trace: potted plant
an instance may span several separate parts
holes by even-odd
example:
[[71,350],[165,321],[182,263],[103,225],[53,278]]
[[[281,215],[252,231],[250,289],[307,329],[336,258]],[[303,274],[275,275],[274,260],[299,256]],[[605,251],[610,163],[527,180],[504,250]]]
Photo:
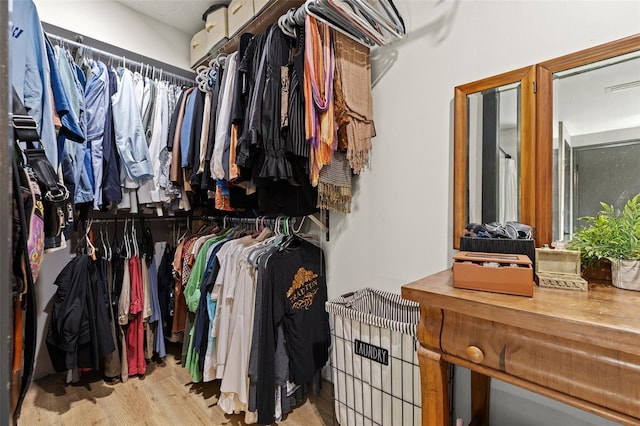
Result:
[[640,257],[640,193],[627,202],[622,210],[615,209],[613,205],[601,202],[602,210],[593,217],[585,217],[579,218],[587,224],[578,228],[570,244],[570,248],[581,251],[583,266],[588,266],[605,259],[611,261],[611,268],[612,284],[616,287],[635,290],[640,290],[640,265],[638,261]]

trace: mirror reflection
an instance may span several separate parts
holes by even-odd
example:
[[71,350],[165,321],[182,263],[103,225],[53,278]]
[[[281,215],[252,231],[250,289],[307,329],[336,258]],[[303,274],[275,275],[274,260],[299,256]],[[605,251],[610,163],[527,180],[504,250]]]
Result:
[[570,240],[576,226],[580,225],[579,217],[594,216],[601,208],[600,201],[622,208],[627,200],[640,192],[640,169],[638,161],[640,157],[640,52],[633,52],[629,54],[553,74],[553,128],[553,209],[552,240]]
[[467,95],[468,120],[467,135],[468,169],[468,223],[481,223],[515,221],[519,220],[519,168],[518,161],[520,150],[520,134],[519,130],[520,114],[520,81],[512,84],[498,87]]

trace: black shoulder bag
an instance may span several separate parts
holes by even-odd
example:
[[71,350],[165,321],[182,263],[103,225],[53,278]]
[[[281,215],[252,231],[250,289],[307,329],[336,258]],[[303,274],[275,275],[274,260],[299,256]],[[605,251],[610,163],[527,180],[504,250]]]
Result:
[[[37,123],[28,113],[14,90],[14,108],[13,123],[16,146],[24,155],[27,165],[32,169],[40,188],[44,210],[44,228],[46,238],[58,237],[64,228],[68,211],[71,206],[70,195],[65,185],[61,183],[55,170],[46,156],[45,150],[43,149],[37,129]],[[35,147],[34,142],[39,144],[39,148]],[[26,144],[24,149],[20,143]]]

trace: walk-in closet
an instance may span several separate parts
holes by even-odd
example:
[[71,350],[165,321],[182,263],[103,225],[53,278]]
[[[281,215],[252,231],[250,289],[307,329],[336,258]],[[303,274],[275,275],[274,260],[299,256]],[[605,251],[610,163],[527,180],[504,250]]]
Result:
[[[9,406],[14,423],[221,424],[232,420],[241,424],[329,424],[335,422],[329,357],[331,351],[326,245],[331,239],[331,214],[349,215],[355,191],[352,180],[369,166],[374,130],[370,49],[404,37],[404,22],[392,2],[363,3],[350,11],[342,6],[295,0],[190,2],[186,11],[167,1],[156,13],[143,3],[86,4],[94,19],[103,12],[140,25],[140,39],[115,42],[119,37],[100,37],[57,15],[61,10],[45,2],[14,0],[11,15],[11,37],[8,44],[12,94],[13,236],[12,363]],[[162,52],[145,45],[145,36],[185,38],[182,30],[197,27],[190,40],[155,40]]]
[[[530,226],[531,238],[537,243],[578,226],[578,209],[571,209],[578,183],[612,181],[616,167],[602,168],[593,142],[614,135],[628,154],[623,163],[632,169],[639,124],[629,125],[617,108],[638,89],[639,73],[598,89],[599,101],[583,128],[558,114],[566,81],[576,81],[579,94],[594,86],[586,69],[592,58],[633,66],[639,50],[640,2],[623,0],[188,0],[8,0],[0,10],[0,106],[0,244],[0,425],[376,425],[384,426],[470,424],[478,417],[495,426],[556,424],[582,426],[634,424],[640,416],[636,385],[628,383],[640,364],[633,342],[640,328],[632,305],[593,301],[594,292],[554,294],[532,283],[533,299],[453,288],[447,280],[471,211],[483,211],[483,192],[489,187],[499,220],[513,216]],[[616,130],[597,128],[607,115],[615,116]],[[574,168],[588,150],[593,167]],[[562,100],[565,112],[587,102]],[[583,305],[595,307],[587,312],[557,313]],[[561,363],[548,354],[571,348]],[[535,316],[512,314],[526,304]],[[627,175],[629,191],[640,191]],[[533,335],[549,337],[541,347]],[[640,117],[637,101],[630,116]]]

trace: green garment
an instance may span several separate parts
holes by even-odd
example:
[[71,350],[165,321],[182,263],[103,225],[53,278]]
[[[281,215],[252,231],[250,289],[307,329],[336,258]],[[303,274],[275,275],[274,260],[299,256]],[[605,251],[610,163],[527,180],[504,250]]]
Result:
[[225,238],[224,236],[214,236],[203,244],[198,253],[186,286],[184,290],[184,296],[186,301],[187,307],[191,312],[195,313],[198,307],[201,291],[200,289],[205,272],[208,258],[208,253],[211,246]]

